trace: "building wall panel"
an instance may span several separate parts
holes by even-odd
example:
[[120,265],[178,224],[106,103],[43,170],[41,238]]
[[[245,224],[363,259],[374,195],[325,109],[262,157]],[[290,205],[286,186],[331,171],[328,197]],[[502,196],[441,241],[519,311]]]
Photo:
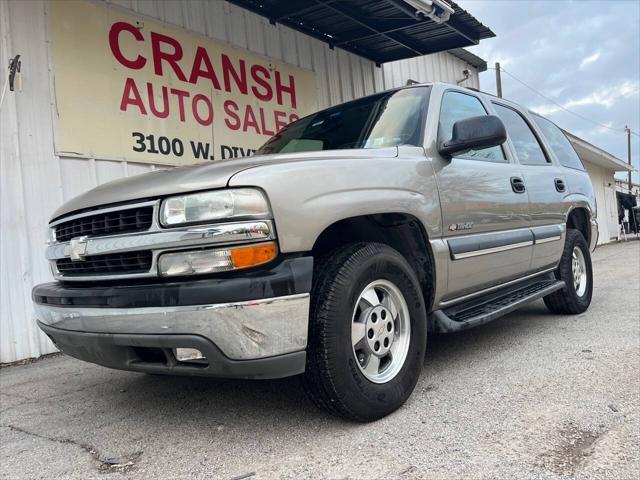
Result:
[[591,180],[596,198],[597,208],[598,229],[599,229],[598,245],[607,243],[618,238],[617,205],[617,200],[615,194],[615,179],[614,172],[592,163],[583,161],[586,170]]
[[[59,157],[54,154],[52,118],[55,112],[47,39],[47,5],[45,0],[19,1],[0,0],[0,65],[7,65],[10,57],[19,52],[22,56],[23,92],[7,93],[0,115],[0,325],[0,362],[8,362],[56,351],[47,337],[40,333],[32,319],[31,289],[34,284],[50,281],[51,276],[43,255],[47,221],[55,209],[63,202],[97,185],[119,178],[148,172],[163,167],[108,160]],[[332,50],[328,45],[282,26],[273,26],[264,18],[220,0],[109,0],[112,4],[195,31],[213,38],[314,71],[316,75],[318,106],[323,108],[381,90],[404,85],[409,78],[420,81],[456,81],[465,64],[445,53],[377,67],[371,62],[338,49]],[[439,70],[448,60],[451,65],[446,76]],[[0,85],[6,81],[6,68],[0,71]],[[477,73],[472,80],[477,84]]]

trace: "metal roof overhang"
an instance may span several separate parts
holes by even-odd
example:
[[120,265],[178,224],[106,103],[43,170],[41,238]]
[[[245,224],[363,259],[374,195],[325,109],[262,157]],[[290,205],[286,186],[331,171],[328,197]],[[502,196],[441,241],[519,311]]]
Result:
[[461,48],[478,44],[480,40],[496,36],[493,32],[452,1],[447,2],[454,10],[449,19],[441,23],[416,13],[416,9],[402,0],[228,0],[234,4],[268,18],[272,24],[279,23],[325,42],[332,48],[338,47],[380,64],[387,62]]
[[632,169],[628,164],[605,151],[576,136],[567,131],[563,130],[569,140],[572,144],[578,155],[582,160],[602,167],[615,172],[620,171],[631,171]]

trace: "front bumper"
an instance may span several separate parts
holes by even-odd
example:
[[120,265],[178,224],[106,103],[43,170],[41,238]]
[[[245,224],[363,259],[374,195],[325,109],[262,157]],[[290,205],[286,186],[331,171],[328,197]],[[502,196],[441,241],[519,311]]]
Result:
[[[143,285],[88,287],[67,287],[57,283],[40,285],[34,288],[35,316],[41,329],[50,336],[60,349],[74,357],[113,368],[151,372],[245,378],[274,378],[297,374],[304,371],[309,311],[309,295],[313,262],[308,256],[284,260],[270,270],[224,278]],[[196,348],[206,356],[206,363],[178,362],[173,354],[174,348]]]

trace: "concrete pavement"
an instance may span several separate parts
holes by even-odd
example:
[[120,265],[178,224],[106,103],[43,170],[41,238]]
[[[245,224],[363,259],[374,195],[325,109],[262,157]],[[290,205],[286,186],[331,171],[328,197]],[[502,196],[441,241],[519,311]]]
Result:
[[296,379],[258,382],[162,377],[109,370],[60,355],[27,365],[0,369],[0,477],[9,479],[36,478],[235,478],[263,479],[276,478],[450,478],[631,479],[640,476],[640,241],[600,247],[594,254],[595,287],[592,306],[585,314],[567,317],[551,315],[540,301],[486,326],[458,334],[430,338],[424,372],[411,399],[401,410],[378,422],[365,425],[347,423],[316,409],[306,399]]

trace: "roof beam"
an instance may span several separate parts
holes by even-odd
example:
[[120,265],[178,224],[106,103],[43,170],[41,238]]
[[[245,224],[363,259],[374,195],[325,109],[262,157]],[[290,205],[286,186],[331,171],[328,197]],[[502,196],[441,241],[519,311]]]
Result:
[[[455,11],[448,20],[438,24],[440,25],[444,25],[453,31],[457,33],[475,45],[478,45],[480,39],[478,35],[475,35],[466,28],[460,21],[455,18],[456,13]],[[421,14],[402,0],[388,0],[386,1],[413,18],[418,20],[425,21],[426,15]]]
[[337,46],[341,46],[342,44],[364,40],[366,40],[380,35],[384,35],[396,32],[401,32],[407,28],[415,26],[415,23],[404,23],[400,26],[396,26],[384,29],[379,32],[358,36],[346,38],[334,44]]
[[410,40],[398,37],[396,34],[390,33],[382,33],[382,29],[377,27],[372,24],[368,24],[358,19],[356,13],[349,8],[342,5],[339,7],[335,5],[331,5],[327,0],[315,0],[316,2],[341,15],[376,34],[381,35],[391,40],[418,55],[423,55],[420,47]]
[[[281,12],[277,12],[277,15],[272,17],[273,21],[277,22],[290,17],[306,13],[322,7],[322,6],[314,2],[314,4],[303,8],[294,8],[288,11]],[[332,3],[337,0],[327,0],[327,3]]]
[[473,45],[478,45],[480,40],[479,35],[475,35],[471,32],[459,21],[452,15],[449,20],[443,23],[443,24],[469,41],[473,43]]

